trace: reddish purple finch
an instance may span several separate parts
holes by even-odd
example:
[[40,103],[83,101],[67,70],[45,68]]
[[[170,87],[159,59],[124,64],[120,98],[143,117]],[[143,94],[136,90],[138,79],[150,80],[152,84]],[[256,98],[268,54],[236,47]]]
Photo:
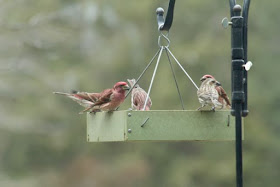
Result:
[[[135,85],[136,81],[134,80],[136,79],[127,79],[127,80],[132,88],[131,99],[131,106],[133,110],[150,110],[152,103],[152,102],[149,96],[145,109],[144,108],[145,101],[147,97],[147,93],[137,84]],[[135,86],[133,87],[134,84]]]
[[222,108],[226,107],[230,108],[230,102],[228,97],[225,91],[222,87],[220,83],[211,75],[205,75],[200,79],[202,82],[202,83],[197,93],[199,101],[202,105],[198,110],[199,110],[205,106],[208,105],[212,107],[212,110],[215,110],[215,108],[224,109]]
[[130,89],[126,82],[118,82],[110,89],[106,89],[103,91],[99,93],[78,92],[71,94],[67,93],[55,92],[53,93],[56,94],[63,95],[70,98],[78,103],[82,106],[86,108],[86,109],[79,113],[88,112],[95,112],[93,113],[100,111],[112,111],[116,109],[123,102],[125,98],[125,91]]

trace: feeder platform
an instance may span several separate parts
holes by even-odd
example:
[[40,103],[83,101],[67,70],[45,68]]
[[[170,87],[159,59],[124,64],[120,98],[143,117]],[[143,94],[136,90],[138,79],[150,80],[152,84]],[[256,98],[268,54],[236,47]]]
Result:
[[[88,142],[113,142],[136,141],[228,141],[235,140],[235,119],[230,115],[230,111],[188,111],[184,110],[170,111],[163,110],[141,111],[125,111],[103,112],[99,112],[95,114],[87,113],[87,138]],[[241,138],[245,138],[243,134]]]

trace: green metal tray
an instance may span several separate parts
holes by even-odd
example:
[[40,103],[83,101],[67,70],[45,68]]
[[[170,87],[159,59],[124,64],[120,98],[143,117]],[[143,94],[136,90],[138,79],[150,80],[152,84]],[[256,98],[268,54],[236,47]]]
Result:
[[88,142],[112,142],[135,141],[226,141],[235,140],[235,119],[230,115],[230,111],[181,111],[183,110],[175,111],[169,111],[159,110],[157,111],[125,111],[105,112],[101,112],[94,114],[87,113],[87,138]]

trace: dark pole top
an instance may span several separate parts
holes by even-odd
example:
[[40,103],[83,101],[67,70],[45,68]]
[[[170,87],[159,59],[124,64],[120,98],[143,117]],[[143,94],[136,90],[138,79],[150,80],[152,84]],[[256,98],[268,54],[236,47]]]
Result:
[[233,9],[234,12],[241,12],[242,8],[242,7],[238,4],[234,6]]

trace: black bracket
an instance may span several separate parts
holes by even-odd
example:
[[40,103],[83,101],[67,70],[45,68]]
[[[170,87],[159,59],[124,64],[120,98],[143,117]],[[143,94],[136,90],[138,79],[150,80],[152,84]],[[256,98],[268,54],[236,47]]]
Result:
[[167,15],[165,20],[164,15],[164,9],[160,7],[156,10],[157,15],[158,29],[160,31],[169,31],[170,27],[171,28],[173,20],[174,10],[175,4],[175,0],[170,0],[169,3],[169,5]]
[[[249,12],[250,0],[243,0],[243,6],[242,15],[238,12],[234,11],[234,7],[236,7],[236,0],[229,0],[230,6],[230,10],[231,20],[230,24],[232,25],[232,61],[238,60],[243,60],[243,63],[247,63],[248,59],[248,16]],[[242,116],[245,117],[247,116],[249,112],[248,107],[248,73],[243,67],[241,71],[242,71],[242,75],[234,75],[236,71],[233,67],[232,70],[232,110],[232,115],[236,116],[235,115],[235,103],[236,103],[238,99],[237,98],[235,99],[236,95],[235,93],[239,91],[243,91],[242,102]],[[240,85],[236,85],[237,81]],[[238,24],[242,24],[241,26],[239,25],[238,27]],[[243,64],[244,68],[245,64]],[[235,79],[240,79],[238,80]]]

